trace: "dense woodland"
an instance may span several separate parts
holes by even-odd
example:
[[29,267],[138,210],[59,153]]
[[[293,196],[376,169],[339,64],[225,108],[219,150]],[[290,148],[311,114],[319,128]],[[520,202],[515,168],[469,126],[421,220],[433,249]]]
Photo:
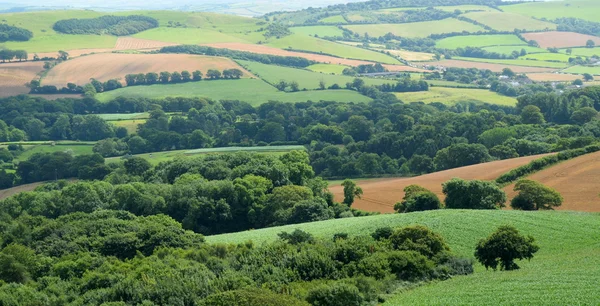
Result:
[[32,32],[26,29],[13,26],[5,24],[0,24],[0,43],[8,41],[26,41],[30,40],[33,36]]
[[96,18],[86,19],[76,19],[60,20],[54,24],[53,29],[58,32],[68,34],[93,34],[97,35],[104,34],[108,34],[118,36],[123,36],[132,35],[149,29],[158,27],[159,23],[156,19],[146,16],[135,15],[127,16],[114,16],[110,15]]

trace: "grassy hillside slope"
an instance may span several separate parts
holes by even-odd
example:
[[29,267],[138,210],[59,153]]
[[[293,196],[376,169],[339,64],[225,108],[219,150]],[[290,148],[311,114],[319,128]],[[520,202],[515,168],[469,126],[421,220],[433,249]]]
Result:
[[540,246],[540,250],[532,261],[519,262],[520,270],[509,272],[499,272],[487,271],[480,265],[476,263],[476,272],[468,276],[462,276],[442,282],[436,282],[405,292],[399,292],[382,306],[405,305],[527,305],[597,305],[600,301],[600,291],[596,290],[600,278],[600,214],[568,212],[477,211],[461,210],[440,210],[436,211],[402,214],[395,214],[356,218],[342,219],[272,228],[207,237],[207,241],[213,243],[240,243],[250,240],[259,243],[276,239],[278,233],[299,228],[321,237],[331,237],[336,233],[345,232],[351,235],[369,234],[375,229],[382,226],[390,226],[395,227],[422,224],[443,235],[455,253],[472,258],[475,246],[478,240],[486,237],[500,225],[513,225],[523,233],[534,236]]

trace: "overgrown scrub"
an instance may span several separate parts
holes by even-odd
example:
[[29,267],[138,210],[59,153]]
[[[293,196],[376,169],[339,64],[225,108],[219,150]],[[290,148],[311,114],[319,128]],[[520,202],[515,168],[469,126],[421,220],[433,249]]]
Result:
[[138,15],[122,16],[115,16],[109,15],[88,19],[76,19],[60,20],[54,24],[53,29],[58,32],[68,34],[96,34],[94,35],[108,34],[118,36],[123,36],[132,35],[145,30],[158,27],[159,24],[157,20],[151,17]]

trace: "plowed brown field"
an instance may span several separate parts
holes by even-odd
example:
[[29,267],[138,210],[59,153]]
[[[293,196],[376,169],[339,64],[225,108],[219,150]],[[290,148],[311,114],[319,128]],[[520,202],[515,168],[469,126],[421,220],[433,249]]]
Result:
[[[373,62],[359,60],[347,59],[324,55],[300,52],[289,51],[272,47],[261,45],[257,45],[241,43],[214,43],[210,44],[203,44],[206,46],[210,46],[215,48],[232,49],[230,50],[245,51],[260,54],[276,55],[281,56],[289,56],[300,57],[322,63],[333,64],[337,64],[349,66],[357,66],[367,64],[373,64]],[[423,69],[400,65],[382,65],[391,71],[406,71],[423,72]]]
[[69,82],[81,85],[88,83],[91,77],[101,81],[106,81],[112,79],[124,79],[125,75],[130,74],[167,71],[171,72],[187,70],[191,72],[198,69],[204,73],[209,69],[215,69],[220,70],[236,68],[244,71],[244,77],[251,77],[252,75],[232,60],[227,58],[179,54],[130,54],[107,53],[103,54],[97,54],[79,57],[62,63],[52,68],[42,82],[45,85],[65,86]]
[[534,81],[550,81],[565,82],[572,81],[583,78],[579,75],[572,74],[552,73],[529,73],[528,72],[527,77]]
[[29,82],[37,76],[37,74],[43,70],[44,62],[15,62],[13,63],[4,63],[0,64],[0,97],[4,97],[21,94],[30,92],[28,88],[23,85],[28,82]]
[[0,200],[3,200],[19,193],[23,192],[32,191],[39,186],[40,186],[46,183],[47,182],[40,182],[36,183],[29,184],[13,187],[8,189],[0,190]]
[[[536,173],[528,177],[528,179],[534,180],[557,190],[564,198],[563,205],[556,210],[566,210],[592,212],[600,212],[600,152],[589,154],[570,160]],[[515,184],[505,187],[509,200],[515,196],[514,187]]]
[[546,68],[538,67],[531,67],[490,63],[476,62],[457,60],[440,60],[442,61],[431,62],[427,65],[435,66],[454,67],[463,68],[467,68],[488,69],[494,72],[501,72],[505,68],[509,68],[516,73],[524,73],[547,72],[553,72],[559,69]]
[[521,35],[528,40],[533,40],[537,41],[540,47],[544,48],[555,47],[559,48],[572,47],[586,46],[586,42],[591,39],[597,44],[595,45],[600,45],[600,37],[582,34],[571,32],[567,32],[549,31],[551,32],[525,33]]
[[[367,211],[386,213],[394,212],[393,208],[394,204],[401,201],[404,195],[403,189],[409,185],[416,184],[425,187],[438,195],[443,201],[442,183],[454,178],[488,180],[493,180],[510,170],[526,164],[545,155],[537,155],[493,162],[447,170],[411,178],[401,178],[385,179],[365,181],[358,181],[357,184],[362,188],[364,193],[361,199],[357,199],[352,207]],[[330,188],[330,190],[335,196],[336,201],[343,201],[343,187],[338,185]]]
[[[106,53],[115,51],[136,50],[150,51],[158,49],[167,46],[172,46],[177,44],[158,41],[134,38],[132,37],[119,37],[116,43],[114,48],[98,49],[81,49],[71,50],[67,51],[71,58],[78,57],[86,54],[99,53]],[[41,57],[56,57],[57,53],[39,53],[38,55]],[[29,54],[30,58],[33,58],[34,54]]]

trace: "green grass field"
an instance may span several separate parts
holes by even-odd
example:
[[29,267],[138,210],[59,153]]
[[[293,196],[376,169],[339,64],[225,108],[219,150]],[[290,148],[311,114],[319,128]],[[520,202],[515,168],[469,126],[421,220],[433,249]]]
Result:
[[516,60],[503,60],[487,59],[479,58],[457,57],[453,57],[453,59],[460,60],[478,62],[492,63],[499,64],[511,65],[520,66],[539,67],[554,68],[565,68],[569,65],[566,63],[561,63],[540,61],[528,60],[514,59]]
[[428,92],[419,92],[396,93],[396,96],[405,103],[416,102],[422,102],[427,103],[440,102],[448,105],[452,105],[458,102],[467,101],[472,101],[492,104],[514,106],[517,102],[516,98],[504,96],[494,92],[484,89],[457,88],[437,87],[430,87]]
[[506,272],[487,271],[480,265],[476,263],[474,275],[460,276],[441,282],[433,282],[417,288],[399,292],[381,306],[411,305],[597,305],[600,300],[600,292],[597,288],[600,272],[600,240],[598,234],[600,230],[600,214],[565,212],[480,211],[458,210],[439,210],[435,211],[401,214],[391,214],[375,216],[334,220],[270,228],[206,237],[208,243],[242,243],[251,240],[259,244],[277,239],[277,234],[283,231],[290,232],[297,228],[309,232],[317,237],[330,238],[336,233],[344,232],[350,235],[368,235],[377,228],[385,226],[399,227],[417,224],[424,225],[441,234],[447,241],[453,252],[461,256],[472,258],[477,241],[486,237],[501,225],[512,225],[524,234],[534,236],[541,249],[531,261],[520,261],[521,270]]
[[308,67],[306,68],[309,70],[321,73],[332,74],[342,74],[343,70],[347,68],[348,68],[348,66],[332,64],[315,64]]
[[[464,12],[469,11],[497,11],[489,6],[479,5],[455,5],[453,6],[437,6],[434,8],[441,10],[450,12],[454,12],[456,10],[460,10]],[[410,10],[425,9],[428,7],[425,6],[421,7],[406,7],[396,8],[384,9],[377,12],[396,12]]]
[[229,80],[207,81],[186,83],[180,84],[141,86],[128,87],[112,91],[101,93],[95,97],[101,101],[109,101],[120,96],[153,98],[180,97],[204,97],[219,100],[239,100],[247,102],[253,105],[259,105],[270,100],[285,102],[326,101],[351,102],[368,102],[372,100],[354,91],[344,90],[304,91],[292,93],[281,92],[263,81],[256,79],[241,79],[239,80]]
[[395,59],[387,55],[377,52],[334,42],[329,41],[300,34],[293,34],[282,38],[271,40],[268,45],[277,48],[308,51],[312,52],[328,54],[344,58],[364,60],[389,64],[401,64]]
[[18,156],[16,160],[21,161],[27,160],[28,158],[37,153],[69,152],[73,152],[73,155],[92,154],[93,144],[83,143],[79,144],[72,142],[59,143],[53,146],[47,143],[36,145],[24,145],[25,150],[22,154]]
[[136,132],[139,125],[144,123],[148,120],[144,119],[131,119],[133,120],[129,120],[109,121],[109,122],[118,127],[122,127],[126,128],[129,134],[132,134]]
[[233,35],[212,30],[193,28],[175,28],[159,27],[135,34],[133,37],[142,39],[146,39],[166,42],[184,44],[222,43],[237,42],[247,43],[249,41]]
[[537,53],[535,54],[529,54],[518,58],[520,59],[529,60],[527,59],[542,61],[557,61],[564,62],[568,63],[570,58],[575,56],[570,56],[565,54],[557,53]]
[[600,22],[600,16],[598,13],[600,10],[600,2],[596,0],[570,0],[566,2],[562,1],[553,1],[529,3],[502,6],[502,9],[506,12],[516,13],[539,18],[546,18],[551,20],[564,17],[571,17],[583,19],[591,21]]
[[[253,152],[261,154],[278,155],[282,155],[290,151],[297,150],[307,150],[304,146],[295,145],[297,146],[273,146],[239,147],[233,147],[211,148],[191,150],[180,150],[157,152],[135,155],[133,156],[144,158],[154,165],[156,165],[162,162],[171,160],[175,158],[187,157],[211,154],[219,154],[241,152]],[[112,158],[107,158],[106,163],[115,163],[121,160],[121,157],[114,157]]]
[[515,35],[506,35],[481,35],[459,36],[455,36],[442,39],[436,42],[436,47],[441,48],[450,49],[454,49],[467,46],[474,47],[503,46],[509,45],[514,46],[521,45],[526,46],[527,44]]
[[[242,66],[254,74],[272,84],[277,83],[282,80],[289,82],[295,81],[298,82],[300,89],[319,89],[319,81],[323,80],[327,87],[332,85],[335,83],[342,87],[344,87],[346,83],[351,82],[356,78],[354,77],[339,75],[334,75],[314,72],[306,70],[285,67],[273,65],[269,65],[256,62],[246,61],[238,61]],[[368,78],[362,78],[367,85],[379,85],[387,83],[396,83],[396,81],[392,80]]]
[[498,12],[475,12],[464,14],[463,16],[481,23],[499,31],[512,31],[515,29],[524,29],[532,31],[535,30],[543,30],[548,29],[555,30],[557,26],[555,24],[534,19],[530,17],[518,14]]
[[289,29],[294,33],[305,35],[310,35],[314,36],[316,35],[321,37],[328,36],[332,37],[339,36],[343,36],[343,31],[335,26],[304,26],[302,27],[293,27]]
[[591,67],[583,66],[574,66],[561,71],[565,73],[577,74],[581,74],[588,73],[592,75],[600,75],[600,66]]
[[354,32],[362,34],[366,32],[371,36],[377,37],[386,35],[386,34],[391,32],[395,35],[403,37],[426,37],[432,34],[438,34],[454,32],[460,32],[465,31],[470,32],[485,31],[482,27],[455,19],[451,18],[445,20],[399,24],[380,24],[358,25],[348,25],[344,27]]
[[161,27],[167,26],[169,21],[175,22],[179,22],[189,28],[199,28],[208,29],[230,33],[243,33],[257,30],[262,26],[258,24],[261,21],[253,18],[237,16],[230,14],[220,14],[205,12],[189,12],[170,10],[163,10],[161,11],[130,11],[114,13],[116,15],[130,15],[132,14],[150,16],[158,20]]
[[336,15],[334,16],[330,16],[319,20],[319,22],[326,23],[335,24],[342,23],[346,23],[346,22],[345,18],[341,15]]
[[[596,47],[598,48],[572,48],[572,56],[585,56],[590,57],[595,55],[600,56],[600,47]],[[566,54],[566,49],[559,50]]]
[[520,45],[516,46],[499,46],[487,47],[481,48],[489,52],[494,52],[502,54],[511,55],[513,51],[521,52],[522,49],[525,49],[528,54],[539,53],[545,53],[549,51],[547,50],[542,48],[532,47],[524,45]]

